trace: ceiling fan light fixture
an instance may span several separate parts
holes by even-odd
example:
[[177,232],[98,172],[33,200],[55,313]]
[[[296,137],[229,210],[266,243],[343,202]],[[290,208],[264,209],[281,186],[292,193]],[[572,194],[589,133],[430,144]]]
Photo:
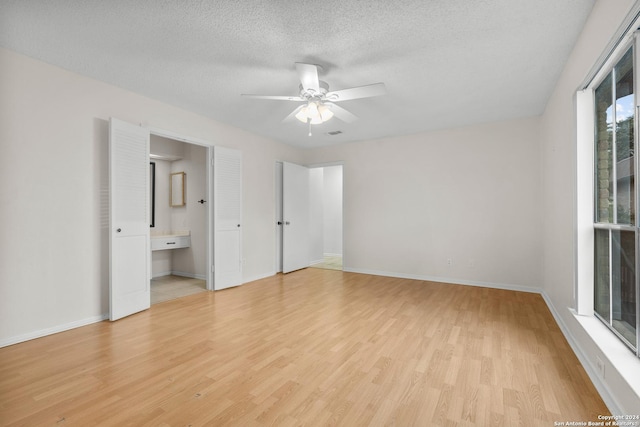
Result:
[[304,123],[307,123],[307,112],[308,108],[306,105],[302,107],[295,116],[298,120]]
[[299,90],[299,96],[283,95],[257,95],[243,94],[242,96],[259,99],[292,101],[305,103],[296,107],[293,111],[282,120],[283,124],[295,119],[307,124],[310,130],[312,124],[319,124],[329,121],[334,115],[344,123],[353,123],[358,117],[346,109],[336,104],[336,102],[381,96],[387,93],[384,83],[377,83],[334,91],[330,91],[328,83],[319,79],[318,72],[322,70],[321,65],[301,63],[295,62],[296,70],[300,81]]
[[318,102],[316,101],[312,101],[308,103],[307,108],[307,113],[308,117],[316,117],[319,115],[318,108]]
[[321,103],[318,107],[318,112],[321,117],[323,123],[331,119],[334,115],[334,114],[329,107]]
[[306,105],[301,108],[295,116],[298,120],[304,123],[319,124],[320,124],[329,120],[333,117],[333,113],[329,107],[318,101],[311,101]]

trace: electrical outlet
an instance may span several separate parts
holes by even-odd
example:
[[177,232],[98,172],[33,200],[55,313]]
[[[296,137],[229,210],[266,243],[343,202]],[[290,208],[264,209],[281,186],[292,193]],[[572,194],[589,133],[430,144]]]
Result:
[[597,371],[600,377],[604,379],[605,377],[605,366],[603,362],[600,358],[601,357],[596,356],[596,365]]
[[450,258],[448,258],[447,261],[446,260],[448,266],[452,266],[453,264],[453,260]]

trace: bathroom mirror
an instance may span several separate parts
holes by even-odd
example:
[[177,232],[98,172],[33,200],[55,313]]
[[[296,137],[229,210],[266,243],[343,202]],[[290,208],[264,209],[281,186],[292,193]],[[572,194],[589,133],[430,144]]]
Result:
[[174,207],[185,206],[185,182],[186,174],[183,172],[178,172],[170,174],[170,206]]

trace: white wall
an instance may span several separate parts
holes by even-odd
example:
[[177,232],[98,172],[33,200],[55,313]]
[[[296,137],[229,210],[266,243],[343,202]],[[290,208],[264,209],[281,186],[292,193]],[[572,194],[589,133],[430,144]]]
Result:
[[152,161],[155,163],[155,205],[154,226],[151,230],[151,234],[161,234],[172,229],[171,220],[171,212],[169,199],[170,191],[170,184],[171,162],[157,159]]
[[150,138],[150,153],[164,158],[167,160],[176,160],[184,157],[185,153],[184,151],[186,144],[175,140],[152,134]]
[[342,255],[342,165],[337,166],[317,167],[310,168],[310,260],[311,264],[323,262],[325,255]]
[[[611,39],[634,2],[630,0],[619,1],[601,0],[596,2],[589,19],[569,58],[541,119],[543,205],[540,210],[543,220],[543,286],[544,294],[556,317],[591,377],[611,409],[630,414],[636,414],[640,405],[640,361],[596,321],[592,318],[574,316],[569,309],[575,307],[574,294],[575,249],[576,123],[574,95],[588,72]],[[595,373],[596,358],[600,358],[605,364],[605,378],[601,378]]]
[[488,284],[501,287],[540,289],[542,264],[541,237],[540,153],[538,139],[538,119],[533,118],[354,143],[306,151],[308,163],[324,163],[343,161],[344,195],[344,242],[345,270],[473,284]]
[[206,213],[207,207],[203,204],[197,203],[200,199],[207,200],[206,171],[207,152],[205,147],[192,144],[184,144],[184,158],[171,163],[172,173],[181,172],[186,172],[185,206],[171,208],[171,225],[173,230],[189,230],[191,234],[191,247],[163,252],[172,252],[173,259],[172,264],[173,273],[202,279],[206,279],[206,226],[207,222]]
[[310,204],[309,208],[310,214],[309,222],[310,258],[310,263],[315,264],[323,261],[324,247],[324,172],[323,168],[310,168],[309,173],[309,194]]
[[[169,187],[171,168],[171,162],[163,160],[153,160],[155,167],[155,205],[154,226],[150,231],[151,235],[161,234],[172,229],[171,224],[171,212],[169,204],[169,196],[170,192]],[[161,251],[153,251],[152,256],[151,271],[152,277],[156,277],[168,274],[172,271],[172,264],[173,258],[171,250],[163,250]],[[152,153],[153,151],[153,142],[154,138],[152,135]]]
[[342,165],[336,166],[328,166],[323,168],[323,198],[324,202],[323,211],[323,254],[334,255],[342,255],[342,215],[343,211],[342,188],[343,183],[342,176]]
[[270,275],[274,272],[275,244],[274,166],[276,159],[301,163],[299,152],[290,147],[125,90],[52,66],[0,48],[0,148],[0,220],[4,244],[0,248],[0,346],[100,320],[108,311],[108,118],[113,117],[243,150],[243,280],[247,281]]

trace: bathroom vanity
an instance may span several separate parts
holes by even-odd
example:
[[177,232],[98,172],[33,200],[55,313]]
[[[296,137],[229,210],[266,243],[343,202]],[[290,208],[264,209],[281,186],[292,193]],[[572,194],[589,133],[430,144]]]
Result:
[[182,231],[180,232],[172,232],[164,234],[155,234],[151,236],[151,250],[153,251],[186,248],[191,246],[191,237],[189,231]]

